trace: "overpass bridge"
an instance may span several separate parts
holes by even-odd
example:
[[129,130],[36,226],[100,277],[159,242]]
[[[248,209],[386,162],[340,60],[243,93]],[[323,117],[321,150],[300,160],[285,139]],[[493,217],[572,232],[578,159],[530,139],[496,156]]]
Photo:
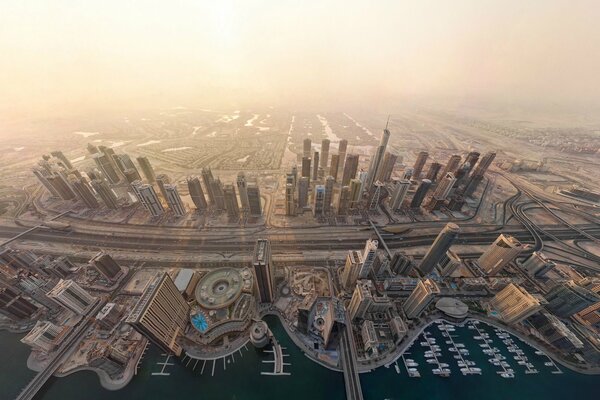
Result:
[[346,398],[349,400],[362,400],[363,396],[358,371],[356,352],[350,317],[347,311],[346,314],[346,322],[345,327],[340,336],[340,363],[343,371],[346,394]]

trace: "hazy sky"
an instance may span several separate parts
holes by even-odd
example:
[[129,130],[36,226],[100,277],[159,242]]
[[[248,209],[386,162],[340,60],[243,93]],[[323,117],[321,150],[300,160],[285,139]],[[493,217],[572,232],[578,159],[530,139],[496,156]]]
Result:
[[240,101],[303,107],[364,102],[371,105],[393,99],[449,97],[495,99],[505,102],[520,101],[600,104],[600,1],[578,1],[529,0],[357,1],[216,0],[212,1],[125,1],[5,0],[0,3],[0,111],[8,115],[30,110],[113,106],[209,104],[222,101]]

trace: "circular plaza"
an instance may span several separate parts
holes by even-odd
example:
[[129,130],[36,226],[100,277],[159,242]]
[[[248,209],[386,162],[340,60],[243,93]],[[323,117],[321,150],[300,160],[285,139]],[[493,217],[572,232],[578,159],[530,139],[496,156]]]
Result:
[[244,282],[240,273],[235,268],[220,268],[206,274],[199,282],[195,290],[195,297],[197,302],[202,308],[209,309],[219,309],[227,307],[235,302],[240,296],[242,292]]

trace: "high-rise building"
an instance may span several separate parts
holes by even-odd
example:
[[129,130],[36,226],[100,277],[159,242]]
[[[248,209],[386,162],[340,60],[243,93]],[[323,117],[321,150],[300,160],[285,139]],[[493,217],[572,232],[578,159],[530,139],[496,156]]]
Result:
[[142,295],[127,318],[126,322],[165,351],[173,353],[177,356],[181,355],[182,350],[181,346],[177,341],[178,337],[184,334],[189,317],[189,308],[188,304],[167,273],[163,273],[156,276],[146,287]]
[[61,279],[53,289],[47,293],[48,297],[56,301],[76,314],[83,315],[87,313],[94,305],[97,301],[97,298],[92,296],[72,280],[63,280]]
[[294,186],[291,182],[286,184],[285,193],[285,204],[286,216],[292,216],[296,215],[295,205],[294,192]]
[[448,161],[441,174],[441,176],[445,176],[446,174],[450,172],[454,173],[458,167],[460,163],[461,159],[460,155],[455,154],[450,157]]
[[541,307],[538,300],[524,289],[512,283],[511,283],[494,296],[494,297],[489,303],[490,309],[495,312],[499,319],[508,324],[515,324],[527,318],[538,311]]
[[413,168],[412,178],[417,181],[420,177],[420,176],[428,158],[429,154],[427,151],[421,151],[418,155],[414,165]]
[[102,173],[107,180],[112,184],[117,184],[120,180],[120,176],[110,155],[104,152],[100,152],[92,155],[92,157],[98,168]]
[[239,172],[237,176],[237,184],[240,201],[241,207],[244,210],[249,210],[250,207],[249,202],[247,188],[247,183],[246,178],[244,172]]
[[314,195],[313,216],[318,217],[324,215],[325,209],[324,200],[325,202],[325,192],[326,190],[324,185],[316,185]]
[[343,168],[342,185],[349,185],[350,181],[355,178],[357,173],[359,162],[359,155],[355,154],[349,154],[346,158],[345,163]]
[[350,182],[350,209],[356,209],[360,207],[361,193],[362,182],[358,179],[352,179]]
[[472,175],[474,177],[483,177],[487,170],[491,165],[496,156],[496,152],[488,152],[482,158],[474,169]]
[[459,256],[454,252],[452,250],[448,250],[440,259],[437,263],[436,267],[439,272],[441,276],[446,277],[451,275],[461,264],[461,260]]
[[600,295],[576,284],[572,280],[559,284],[552,288],[545,296],[547,301],[546,308],[556,315],[562,318],[568,318],[590,306],[600,302]]
[[321,148],[321,152],[320,167],[324,169],[324,170],[327,169],[328,163],[330,140],[328,139],[323,139],[322,141]]
[[197,176],[187,178],[188,190],[191,198],[197,210],[201,211],[206,210],[208,206],[200,181],[200,180]]
[[313,157],[313,164],[312,179],[313,181],[317,181],[318,180],[319,160],[319,152],[315,151]]
[[254,271],[259,303],[273,303],[275,296],[275,275],[274,266],[272,262],[270,242],[266,239],[259,239],[256,243],[252,262]]
[[511,236],[501,234],[494,242],[480,257],[477,261],[478,264],[487,275],[497,275],[502,269],[516,258],[525,248],[518,240]]
[[48,180],[47,178],[50,174],[46,169],[39,167],[34,167],[32,171],[33,171],[33,173],[47,190],[50,192],[51,196],[56,197],[60,197],[59,193]]
[[393,256],[390,262],[390,268],[391,272],[397,275],[408,275],[412,270],[414,266],[414,257],[406,255],[400,251],[396,251]]
[[100,197],[104,203],[107,208],[112,209],[118,209],[119,206],[117,197],[108,184],[105,180],[98,179],[94,179],[90,182],[93,188]]
[[419,269],[424,276],[432,272],[436,265],[442,258],[450,248],[452,244],[456,239],[460,230],[457,224],[452,223],[448,223],[438,235],[432,245],[427,252],[419,265]]
[[408,319],[413,319],[419,317],[421,314],[433,300],[435,296],[439,294],[440,290],[434,281],[428,279],[424,280],[419,280],[417,285],[403,305],[403,309]]
[[366,175],[363,183],[362,192],[366,192],[370,191],[371,187],[375,181],[381,167],[384,156],[390,136],[390,132],[386,127],[384,130],[381,138],[380,143],[376,150],[370,163],[369,169]]
[[359,319],[364,319],[368,313],[383,313],[388,311],[394,306],[386,296],[377,296],[373,282],[369,280],[358,280],[355,287],[351,300],[348,306],[348,312],[352,321]]
[[40,308],[25,298],[23,296],[22,292],[12,287],[0,284],[0,314],[4,315],[13,320],[17,321],[30,318],[40,309]]
[[359,271],[362,264],[362,257],[359,251],[352,250],[348,252],[346,259],[346,263],[343,270],[342,269],[341,280],[342,285],[347,291],[351,291],[354,287],[358,278]]
[[170,178],[165,174],[160,174],[156,176],[156,181],[160,192],[163,199],[166,201],[167,195],[165,188],[165,184],[166,185],[170,183]]
[[219,178],[217,178],[211,181],[211,193],[213,194],[214,202],[214,208],[219,211],[226,210],[226,206],[225,202],[223,185]]
[[147,181],[151,184],[155,182],[156,178],[154,171],[147,157],[142,156],[138,157],[137,156],[137,161],[140,166],[145,177]]
[[308,203],[309,187],[309,178],[304,176],[303,176],[299,179],[298,186],[298,207],[301,211],[304,207],[306,207]]
[[52,151],[51,154],[53,156],[60,160],[66,169],[70,170],[74,168],[73,167],[70,161],[71,160],[68,160],[62,151]]
[[258,216],[262,215],[262,204],[260,190],[258,185],[254,182],[249,182],[247,185],[247,192],[248,196],[249,208],[250,215],[254,216]]
[[441,164],[436,162],[432,162],[426,175],[426,179],[428,179],[432,181],[432,182],[436,182],[437,177],[440,170],[442,166]]
[[88,208],[96,209],[100,206],[89,184],[86,179],[82,177],[78,178],[73,175],[69,175],[69,181],[73,189],[80,201],[82,201],[86,206]]
[[453,173],[449,172],[450,173],[445,174],[442,179],[440,179],[438,183],[435,191],[433,195],[434,199],[442,201],[446,199],[450,192],[453,186],[456,179]]
[[166,201],[170,209],[176,217],[180,217],[186,214],[185,207],[179,194],[177,188],[176,184],[165,184],[163,187],[165,191],[166,197]]
[[339,166],[339,154],[333,154],[331,157],[331,162],[329,172],[330,172],[330,176],[332,176],[337,183],[338,178]]
[[359,278],[364,279],[368,277],[372,269],[373,264],[375,260],[378,246],[378,240],[367,239],[361,258],[362,262],[359,272]]
[[28,345],[34,349],[41,351],[47,354],[53,351],[58,345],[63,334],[66,330],[65,328],[56,325],[48,321],[37,321],[36,325],[33,328],[26,336],[21,339],[21,342]]
[[215,196],[213,192],[214,182],[214,178],[211,169],[207,167],[206,167],[202,169],[201,173],[203,182],[207,192],[208,198],[210,203],[213,208],[216,204],[215,203]]
[[302,160],[302,164],[301,169],[302,177],[306,177],[310,184],[311,168],[311,158],[309,157],[303,157]]
[[108,254],[103,252],[100,252],[94,256],[89,262],[93,267],[107,279],[112,282],[116,282],[123,272],[121,268],[117,262]]
[[332,176],[328,176],[326,179],[325,186],[325,192],[323,201],[324,205],[324,212],[326,213],[330,213],[333,200],[333,192],[335,180]]
[[340,193],[338,203],[338,215],[347,215],[350,205],[350,187],[348,186],[343,186],[340,191]]
[[340,172],[344,171],[344,166],[347,152],[347,148],[348,142],[346,139],[341,139],[338,145],[339,163],[339,170]]
[[420,208],[422,203],[426,196],[428,191],[431,186],[431,181],[427,179],[423,179],[420,183],[414,195],[410,204],[410,208]]
[[223,191],[224,197],[225,207],[230,218],[239,218],[239,207],[237,197],[236,198],[235,186],[231,184],[227,184],[223,186]]
[[133,191],[139,201],[144,207],[153,217],[157,217],[163,214],[164,209],[152,185],[148,184],[144,184],[140,181],[134,181],[131,185]]
[[390,201],[390,208],[394,211],[401,209],[405,198],[408,192],[410,185],[410,181],[405,179],[401,179],[403,180],[396,181],[394,187]]
[[390,152],[386,152],[383,159],[382,163],[377,176],[376,175],[375,181],[379,181],[383,183],[389,182],[391,180],[391,176],[394,168],[397,161],[398,157],[397,155]]
[[76,195],[63,173],[53,172],[53,173],[46,175],[45,178],[54,189],[58,193],[60,198],[64,200],[73,200],[76,196]]
[[310,138],[306,138],[303,142],[303,158],[310,158],[311,154],[312,147],[311,146],[311,140]]
[[526,259],[522,264],[523,269],[531,276],[542,276],[546,274],[549,270],[553,269],[556,265],[555,263],[546,257],[543,253],[534,251],[531,256]]

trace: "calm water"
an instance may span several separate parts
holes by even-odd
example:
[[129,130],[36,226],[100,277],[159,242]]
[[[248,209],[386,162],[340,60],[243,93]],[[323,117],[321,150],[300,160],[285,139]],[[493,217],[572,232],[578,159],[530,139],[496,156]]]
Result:
[[[289,356],[286,360],[293,365],[285,367],[291,376],[264,376],[259,372],[272,370],[272,365],[261,362],[272,358],[270,354],[256,351],[250,344],[233,358],[229,357],[224,369],[223,360],[217,362],[212,376],[212,361],[207,362],[202,372],[202,360],[193,368],[195,361],[186,366],[177,361],[165,370],[170,376],[152,376],[163,368],[156,363],[165,359],[156,348],[149,349],[134,380],[123,390],[112,392],[102,389],[95,374],[91,372],[82,372],[63,378],[51,380],[37,398],[45,400],[94,399],[130,400],[135,399],[255,399],[305,399],[308,394],[311,399],[345,400],[343,376],[313,363],[295,347],[276,318],[268,316],[267,321]],[[534,354],[534,350],[516,339],[517,343],[541,373],[533,375],[524,375],[525,367],[517,364],[500,339],[495,336],[492,328],[480,323],[480,328],[490,332],[490,338],[506,357],[516,375],[515,379],[504,379],[495,373],[497,368],[488,363],[486,356],[473,338],[474,331],[457,326],[455,341],[464,343],[471,353],[467,358],[476,362],[484,375],[462,376],[439,330],[434,326],[429,329],[442,349],[442,361],[449,364],[453,374],[448,378],[440,378],[431,373],[432,365],[426,363],[423,355],[425,348],[420,346],[422,337],[417,340],[407,356],[418,362],[422,378],[408,378],[403,363],[399,360],[400,374],[393,367],[380,369],[368,374],[360,374],[365,400],[396,399],[556,399],[571,398],[575,392],[578,398],[595,398],[600,388],[600,377],[577,374],[566,370],[560,375],[550,374],[551,368],[544,365],[548,358]],[[0,399],[12,399],[34,374],[24,366],[29,349],[18,341],[23,336],[0,332],[0,352],[4,361],[0,366]]]

